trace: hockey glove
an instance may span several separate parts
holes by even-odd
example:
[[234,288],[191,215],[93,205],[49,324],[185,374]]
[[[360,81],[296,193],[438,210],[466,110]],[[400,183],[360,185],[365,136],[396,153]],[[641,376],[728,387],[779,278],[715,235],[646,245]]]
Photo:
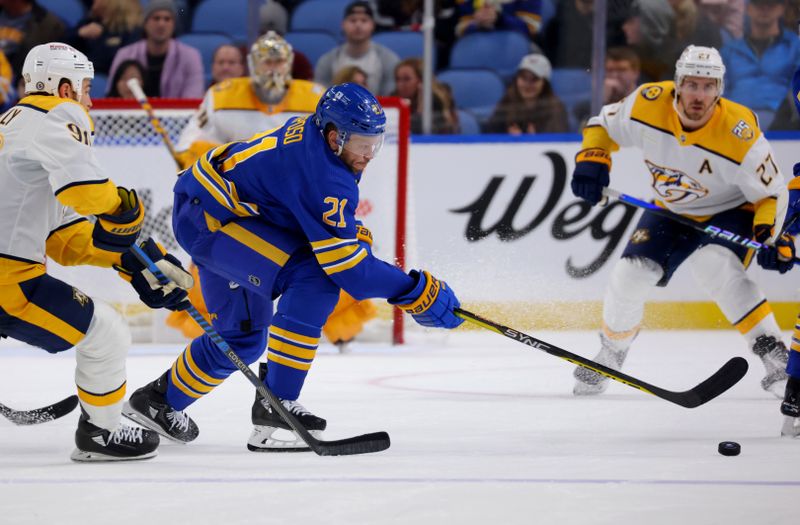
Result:
[[356,237],[358,241],[360,246],[364,248],[372,256],[372,251],[373,237],[371,231],[366,227],[365,227],[361,221],[356,221]]
[[191,275],[184,270],[180,262],[173,256],[168,253],[151,238],[139,244],[142,249],[169,280],[169,284],[161,284],[158,280],[135,255],[131,249],[121,255],[121,265],[114,267],[124,279],[129,281],[138,294],[142,302],[151,308],[166,308],[172,310],[183,310],[188,308],[190,304],[187,298],[187,290],[195,284]]
[[797,235],[800,231],[800,163],[796,163],[793,168],[794,178],[788,183],[788,200],[786,213],[784,223],[785,227],[785,231],[791,235]]
[[[763,268],[769,270],[776,270],[782,274],[787,272],[793,268],[796,250],[793,236],[784,233],[775,241],[774,245],[765,245],[757,252],[757,263]],[[757,240],[760,235],[756,235]],[[765,238],[769,238],[768,234]]]
[[590,148],[580,151],[576,156],[576,163],[571,182],[571,188],[574,195],[583,199],[594,205],[602,199],[602,190],[610,184],[609,174],[611,165],[611,158],[608,152],[599,148]]
[[94,245],[101,249],[114,252],[126,252],[135,241],[141,230],[145,214],[144,208],[141,204],[135,191],[118,186],[117,190],[121,200],[121,204],[114,214],[103,214],[97,215],[92,235]]
[[389,299],[389,303],[397,306],[411,315],[414,320],[422,326],[446,328],[450,329],[455,328],[463,323],[463,319],[456,316],[453,310],[461,305],[451,288],[443,281],[439,281],[426,271],[411,270],[408,275],[417,281],[414,288],[407,293],[397,298]]

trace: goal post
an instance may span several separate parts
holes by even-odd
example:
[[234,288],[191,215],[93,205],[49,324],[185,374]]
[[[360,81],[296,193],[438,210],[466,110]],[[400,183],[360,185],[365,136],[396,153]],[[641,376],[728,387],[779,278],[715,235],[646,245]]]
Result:
[[[153,129],[147,116],[135,100],[115,99],[94,100],[90,113],[95,123],[94,147],[97,158],[108,177],[123,186],[136,188],[148,211],[142,234],[155,236],[169,250],[185,262],[190,258],[180,248],[171,229],[172,189],[176,172],[174,163],[160,137]],[[387,115],[387,130],[385,143],[379,155],[370,163],[360,184],[360,199],[356,214],[372,231],[374,238],[373,251],[377,257],[394,263],[404,270],[406,261],[408,169],[410,122],[409,103],[405,100],[394,97],[380,98]],[[91,296],[110,302],[120,308],[135,327],[134,337],[141,342],[161,342],[175,339],[163,325],[164,312],[149,311],[139,303],[132,289],[112,272],[56,267],[54,273]],[[176,144],[180,134],[199,105],[201,100],[150,99],[151,105],[171,140]],[[379,318],[366,331],[369,339],[402,344],[404,335],[402,311],[379,300]]]

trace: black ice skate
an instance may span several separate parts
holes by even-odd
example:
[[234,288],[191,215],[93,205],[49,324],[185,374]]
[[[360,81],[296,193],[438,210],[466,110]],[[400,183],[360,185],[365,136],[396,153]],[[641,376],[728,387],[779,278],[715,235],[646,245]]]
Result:
[[791,377],[788,380],[784,397],[781,407],[781,411],[785,418],[784,424],[781,432],[782,436],[791,437],[795,438],[800,437],[800,379]]
[[[247,448],[252,451],[263,452],[296,452],[309,451],[310,449],[291,429],[287,422],[276,412],[270,408],[265,408],[257,392],[256,398],[252,408],[251,417],[254,428],[248,441]],[[326,420],[314,415],[308,411],[298,401],[281,400],[284,407],[297,418],[300,423],[307,429],[312,436],[319,439],[327,424]],[[263,380],[266,375],[267,363],[260,363],[259,370],[259,377]]]
[[75,436],[76,448],[71,456],[71,460],[82,462],[140,460],[156,456],[159,438],[156,432],[120,423],[113,432],[96,426],[89,422],[89,417],[82,408]]
[[167,376],[169,372],[165,372],[160,378],[138,389],[131,395],[129,400],[124,404],[122,412],[126,417],[148,428],[173,441],[181,443],[187,443],[196,439],[199,433],[198,425],[184,412],[175,410],[167,404],[165,397],[167,386]]
[[761,385],[764,390],[773,393],[777,398],[782,398],[788,377],[785,370],[788,359],[788,350],[782,341],[778,340],[774,336],[762,335],[756,339],[753,345],[752,351],[761,358],[766,371],[766,375],[761,381]]

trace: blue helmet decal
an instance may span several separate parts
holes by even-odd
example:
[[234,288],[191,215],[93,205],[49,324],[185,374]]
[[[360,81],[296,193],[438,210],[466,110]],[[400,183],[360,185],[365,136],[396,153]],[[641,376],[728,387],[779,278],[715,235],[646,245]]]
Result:
[[340,133],[340,139],[344,142],[351,134],[372,135],[379,135],[385,133],[386,123],[386,116],[382,107],[374,95],[362,86],[352,83],[346,83],[330,87],[324,94],[318,103],[314,117],[314,121],[323,133],[328,124],[333,124]]

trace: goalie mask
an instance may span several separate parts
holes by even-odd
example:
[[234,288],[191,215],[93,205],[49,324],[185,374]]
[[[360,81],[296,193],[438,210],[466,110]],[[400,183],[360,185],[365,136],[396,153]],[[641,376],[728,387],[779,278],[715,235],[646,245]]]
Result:
[[696,46],[690,45],[683,51],[676,64],[675,73],[675,86],[676,100],[680,93],[683,81],[687,77],[692,77],[711,78],[717,80],[718,89],[717,100],[721,97],[724,90],[724,81],[725,67],[718,51],[712,47]]
[[44,92],[58,97],[58,88],[62,78],[68,79],[71,83],[72,89],[77,93],[79,103],[83,92],[83,84],[85,80],[94,78],[94,71],[92,62],[82,53],[71,46],[58,42],[51,42],[33,47],[26,56],[22,70],[22,76],[25,82],[25,93]]
[[251,78],[254,85],[261,98],[265,98],[267,103],[277,103],[282,99],[291,80],[291,71],[293,63],[294,55],[291,45],[279,35],[273,31],[269,31],[254,42],[248,54],[247,60]]

